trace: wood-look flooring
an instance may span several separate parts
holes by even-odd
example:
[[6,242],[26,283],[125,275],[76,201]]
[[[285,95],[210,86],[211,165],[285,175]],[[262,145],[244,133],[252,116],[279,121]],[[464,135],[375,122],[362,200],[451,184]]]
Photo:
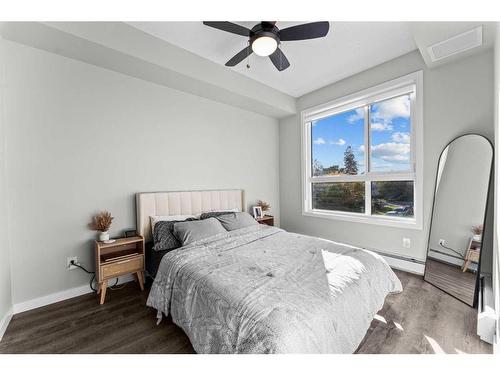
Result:
[[463,272],[459,266],[452,265],[430,259],[427,259],[425,280],[451,294],[468,304],[472,306],[474,299],[474,294],[476,283],[476,274],[468,271]]
[[[168,319],[156,327],[155,310],[145,306],[148,291],[140,292],[137,285],[133,282],[118,290],[109,290],[105,305],[99,305],[96,294],[89,294],[19,314],[14,316],[0,344],[0,353],[195,353],[184,332]],[[492,346],[478,339],[475,333],[477,311],[431,285],[418,276],[396,271],[404,286],[403,293],[388,296],[383,308],[376,317],[356,353],[492,353]]]

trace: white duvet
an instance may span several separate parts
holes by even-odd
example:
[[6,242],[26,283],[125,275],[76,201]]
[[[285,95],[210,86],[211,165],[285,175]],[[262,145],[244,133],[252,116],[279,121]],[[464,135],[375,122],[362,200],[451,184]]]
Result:
[[166,315],[171,314],[173,322],[184,330],[197,353],[353,353],[362,340],[376,312],[382,307],[387,294],[402,291],[401,283],[382,257],[372,252],[317,238],[290,233],[277,228],[264,225],[257,225],[214,236],[168,253],[163,258],[146,304]]

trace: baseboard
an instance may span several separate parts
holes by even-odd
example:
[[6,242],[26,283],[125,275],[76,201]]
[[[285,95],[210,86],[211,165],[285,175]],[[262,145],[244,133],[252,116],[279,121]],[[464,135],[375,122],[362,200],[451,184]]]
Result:
[[1,341],[11,319],[13,315],[13,310],[11,309],[9,309],[0,322],[0,341]]
[[380,254],[387,262],[392,268],[419,275],[424,275],[425,267],[425,263],[408,259],[398,258],[394,257],[384,254]]
[[[13,309],[13,313],[16,314],[34,309],[48,305],[65,300],[93,292],[89,285],[89,284],[65,290],[40,297],[26,301],[14,304]],[[126,275],[119,278],[117,285],[118,285],[134,280],[134,275]]]

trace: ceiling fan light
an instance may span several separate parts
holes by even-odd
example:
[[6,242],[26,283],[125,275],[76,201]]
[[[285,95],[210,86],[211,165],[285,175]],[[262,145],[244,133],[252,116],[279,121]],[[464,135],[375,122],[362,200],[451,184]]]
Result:
[[273,38],[268,36],[263,36],[258,38],[253,41],[251,46],[254,53],[260,56],[268,56],[270,55],[277,49],[278,45],[277,41]]

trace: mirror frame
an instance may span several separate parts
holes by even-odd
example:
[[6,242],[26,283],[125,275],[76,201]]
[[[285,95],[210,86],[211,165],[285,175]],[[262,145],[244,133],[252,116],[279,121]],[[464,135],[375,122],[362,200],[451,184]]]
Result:
[[[439,169],[439,165],[444,151],[456,140],[462,137],[472,135],[484,138],[490,146],[492,151],[489,175],[488,176],[488,184],[483,221],[483,231],[481,237],[481,242],[484,243],[484,236],[487,228],[486,225],[486,221],[488,213],[488,209],[490,202],[490,197],[495,156],[495,150],[493,144],[486,136],[475,133],[465,133],[455,137],[447,143],[440,153],[436,167],[435,179],[433,191],[433,196],[430,220],[428,230],[428,238],[427,242],[425,264],[423,277],[424,281],[462,302],[470,306],[472,306],[438,286],[426,280],[425,277],[427,273],[427,261],[431,237],[432,225],[435,206],[437,181]],[[483,254],[483,249],[481,248],[479,259],[475,284],[473,302],[472,307],[476,309],[478,301],[478,294],[481,271],[481,266]]]

